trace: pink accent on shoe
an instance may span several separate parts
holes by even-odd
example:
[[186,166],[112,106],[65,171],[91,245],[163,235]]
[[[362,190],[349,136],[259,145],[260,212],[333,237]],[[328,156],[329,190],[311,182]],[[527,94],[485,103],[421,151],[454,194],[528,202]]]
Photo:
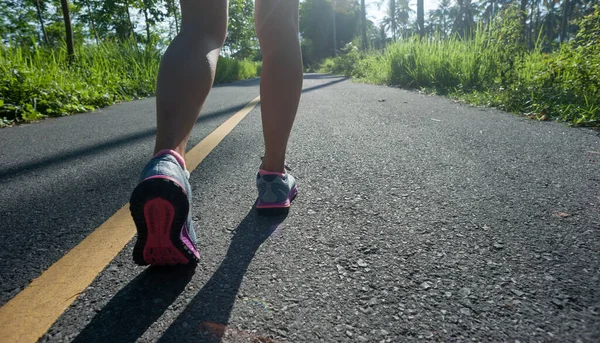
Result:
[[284,201],[286,202],[276,203],[258,203],[256,206],[256,208],[260,209],[279,208],[286,208],[290,207],[291,204],[289,200]]
[[143,180],[142,182],[151,179],[167,179],[176,183],[187,196],[187,193],[183,185],[175,179],[171,177],[164,175],[153,175],[155,176],[151,176]]
[[275,172],[269,171],[262,169],[260,169],[259,172],[260,175],[277,175],[283,178],[285,177],[285,173]]
[[164,149],[162,150],[161,150],[154,155],[153,158],[164,155],[169,154],[173,156],[178,162],[183,169],[186,170],[186,166],[184,158],[179,154],[176,151],[168,149]]
[[151,265],[163,265],[188,264],[189,260],[172,244],[170,237],[171,228],[175,213],[173,206],[170,202],[161,198],[156,198],[147,202],[144,206],[144,215],[147,225],[147,240],[143,252],[144,260]]
[[297,187],[295,186],[296,187],[292,188],[288,194],[288,198],[284,202],[276,203],[263,203],[259,202],[256,204],[256,208],[260,209],[281,208],[289,208],[291,205],[291,200],[292,200],[296,197],[297,193]]
[[198,260],[200,257],[199,253],[197,250],[189,235],[188,228],[186,224],[182,227],[184,228],[181,231],[180,238],[181,240],[187,247],[196,257]]

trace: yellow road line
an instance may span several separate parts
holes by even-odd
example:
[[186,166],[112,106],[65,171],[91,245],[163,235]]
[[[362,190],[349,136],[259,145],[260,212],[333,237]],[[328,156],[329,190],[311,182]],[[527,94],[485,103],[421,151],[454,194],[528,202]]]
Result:
[[257,97],[250,102],[243,108],[225,122],[193,148],[190,151],[186,152],[186,167],[191,171],[195,169],[200,163],[220,142],[258,103],[261,97]]
[[[77,297],[114,258],[134,236],[136,230],[128,209],[130,204],[126,204],[105,222],[65,255],[35,279],[22,291],[0,308],[0,341],[20,343],[35,342],[42,336]],[[201,162],[222,140],[259,102],[258,96],[221,125],[186,154],[186,162],[188,170],[193,171]]]

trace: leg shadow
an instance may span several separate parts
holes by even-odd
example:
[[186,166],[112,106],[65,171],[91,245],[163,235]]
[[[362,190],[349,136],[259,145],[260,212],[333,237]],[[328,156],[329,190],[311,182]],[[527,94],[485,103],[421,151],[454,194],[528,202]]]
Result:
[[177,267],[149,267],[114,296],[109,302],[78,335],[73,341],[78,343],[101,342],[134,342],[142,336],[146,331],[165,311],[183,291],[196,270],[190,266],[179,266]]
[[[238,291],[248,267],[261,244],[273,233],[286,217],[285,215],[274,217],[264,217],[257,215],[253,208],[236,229],[225,257],[218,269],[185,309],[162,336],[159,342],[221,342],[226,331]],[[269,338],[261,337],[253,337],[253,341],[262,342],[273,342]]]

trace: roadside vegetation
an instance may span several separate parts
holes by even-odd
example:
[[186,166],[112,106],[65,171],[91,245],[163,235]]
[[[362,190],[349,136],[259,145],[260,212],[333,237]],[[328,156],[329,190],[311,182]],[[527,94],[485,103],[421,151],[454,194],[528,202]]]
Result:
[[[134,43],[107,42],[99,45],[89,45],[76,47],[76,60],[71,62],[65,48],[54,49],[46,48],[0,47],[0,117],[5,125],[10,124],[14,121],[31,121],[46,117],[62,116],[89,111],[119,102],[147,97],[154,95],[161,52],[152,46],[139,46]],[[215,83],[223,83],[256,77],[260,66],[258,62],[221,57],[217,69]]]
[[[454,97],[471,104],[489,106],[524,114],[536,120],[562,120],[574,125],[600,126],[600,14],[597,0],[435,0],[434,7],[425,12],[424,0],[301,0],[299,26],[305,70],[347,75],[364,82],[411,88]],[[180,29],[181,14],[177,0],[0,0],[0,84],[0,127],[52,116],[62,116],[92,110],[118,102],[154,95],[160,57]],[[254,32],[253,16],[255,0],[229,0],[229,22],[228,33],[216,73],[216,84],[256,77],[260,72],[262,58]],[[378,13],[379,19],[374,21],[373,13]]]
[[575,125],[596,126],[600,123],[600,10],[597,6],[594,11],[576,22],[578,31],[573,38],[550,50],[540,34],[532,49],[527,49],[520,13],[516,7],[508,7],[492,25],[478,25],[469,37],[461,37],[457,34],[443,39],[438,33],[423,39],[416,35],[399,40],[380,50],[361,51],[351,44],[341,56],[324,60],[320,67],[320,71],[350,76],[362,81],[379,84],[393,85],[451,96],[472,104],[490,106],[524,114],[536,120],[558,119]]
[[[91,0],[0,0],[0,11],[4,17],[0,24],[0,127],[50,117],[64,116],[89,111],[116,103],[154,95],[158,69],[161,57],[169,42],[180,29],[180,9],[176,0],[109,1]],[[253,34],[253,0],[230,0],[230,16],[237,24],[230,26],[224,52],[219,61],[214,83],[223,83],[257,77],[260,71],[260,57]]]

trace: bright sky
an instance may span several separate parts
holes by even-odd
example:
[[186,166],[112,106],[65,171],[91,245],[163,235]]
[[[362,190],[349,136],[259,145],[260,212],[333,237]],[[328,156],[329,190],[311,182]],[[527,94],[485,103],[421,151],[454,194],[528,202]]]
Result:
[[[376,25],[386,16],[387,0],[383,0],[380,10],[378,7],[379,0],[366,0],[367,11],[367,15],[368,19],[373,20]],[[438,6],[439,0],[424,0],[424,11],[426,16],[427,11],[434,9]],[[410,7],[416,12],[416,0],[410,0]]]

